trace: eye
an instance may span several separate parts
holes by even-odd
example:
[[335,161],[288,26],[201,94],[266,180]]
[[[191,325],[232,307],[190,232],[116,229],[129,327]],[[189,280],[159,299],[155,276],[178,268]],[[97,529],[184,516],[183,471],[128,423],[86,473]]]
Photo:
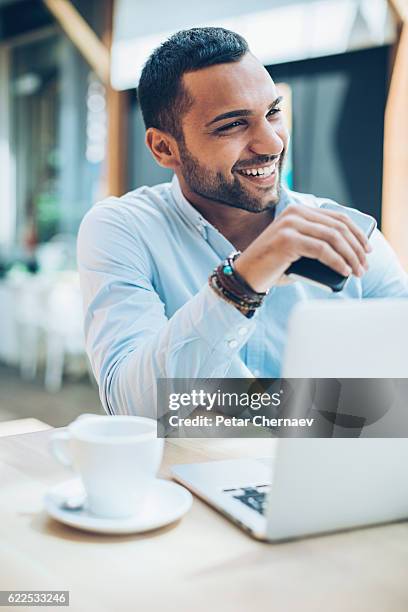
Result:
[[281,112],[282,109],[280,108],[274,108],[270,110],[267,115],[269,118],[269,116],[273,116]]
[[242,121],[235,121],[231,123],[223,126],[222,126],[216,130],[217,133],[227,131],[233,128],[234,128],[244,124],[243,123]]

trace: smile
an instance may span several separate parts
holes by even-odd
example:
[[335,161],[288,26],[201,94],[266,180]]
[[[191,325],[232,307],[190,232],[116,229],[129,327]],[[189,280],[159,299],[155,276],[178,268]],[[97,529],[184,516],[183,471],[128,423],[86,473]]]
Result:
[[238,174],[239,173],[244,176],[261,176],[268,177],[272,175],[276,170],[276,160],[274,163],[268,166],[246,169],[238,170]]
[[266,186],[272,186],[275,182],[276,176],[276,172],[277,160],[274,163],[267,166],[238,170],[237,172],[251,182]]

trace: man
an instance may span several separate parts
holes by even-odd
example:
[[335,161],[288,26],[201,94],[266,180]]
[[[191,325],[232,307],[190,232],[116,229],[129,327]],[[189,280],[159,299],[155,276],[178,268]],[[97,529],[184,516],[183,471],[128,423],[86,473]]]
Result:
[[[341,299],[398,296],[408,296],[407,278],[382,234],[377,231],[370,242],[345,214],[319,209],[322,200],[311,195],[293,193],[282,188],[280,179],[289,137],[281,113],[281,99],[267,71],[250,52],[244,38],[222,28],[197,28],[175,34],[150,56],[141,77],[138,94],[146,126],[146,142],[158,164],[175,172],[172,183],[137,189],[119,198],[108,198],[94,207],[85,217],[79,233],[78,258],[85,309],[86,346],[99,387],[102,402],[108,413],[156,416],[156,382],[158,378],[279,377],[289,313],[298,301],[319,298]],[[285,284],[284,271],[302,255],[317,259],[344,275],[353,275],[341,293],[329,295],[320,288],[301,282]],[[243,254],[221,264],[236,249]]]

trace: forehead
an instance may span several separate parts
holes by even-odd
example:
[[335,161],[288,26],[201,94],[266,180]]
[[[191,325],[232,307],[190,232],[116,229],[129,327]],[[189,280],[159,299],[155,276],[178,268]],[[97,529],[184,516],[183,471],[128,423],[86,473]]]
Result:
[[184,119],[186,123],[204,123],[221,113],[236,109],[243,109],[254,110],[266,108],[278,95],[274,82],[264,67],[255,57],[248,53],[240,61],[216,65],[183,75],[183,84],[193,99],[193,104]]

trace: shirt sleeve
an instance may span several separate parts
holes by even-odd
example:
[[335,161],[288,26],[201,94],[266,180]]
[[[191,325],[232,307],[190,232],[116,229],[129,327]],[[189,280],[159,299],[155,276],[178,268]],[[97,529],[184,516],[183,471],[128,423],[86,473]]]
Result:
[[373,248],[372,252],[368,256],[369,271],[362,278],[363,298],[386,298],[401,297],[408,298],[408,276],[402,267],[395,253],[383,235],[379,230],[376,229],[370,241]]
[[[163,412],[157,405],[157,378],[221,378],[226,375],[233,361],[240,362],[238,354],[256,326],[256,316],[249,320],[233,306],[218,297],[207,284],[168,319],[165,313],[165,306],[153,285],[153,264],[140,238],[135,236],[129,225],[108,207],[101,205],[93,208],[84,218],[78,236],[78,266],[84,306],[84,321],[86,348],[99,388],[101,401],[106,411],[115,414],[132,414],[154,418],[162,416]],[[250,376],[249,370],[242,365],[240,376]]]

